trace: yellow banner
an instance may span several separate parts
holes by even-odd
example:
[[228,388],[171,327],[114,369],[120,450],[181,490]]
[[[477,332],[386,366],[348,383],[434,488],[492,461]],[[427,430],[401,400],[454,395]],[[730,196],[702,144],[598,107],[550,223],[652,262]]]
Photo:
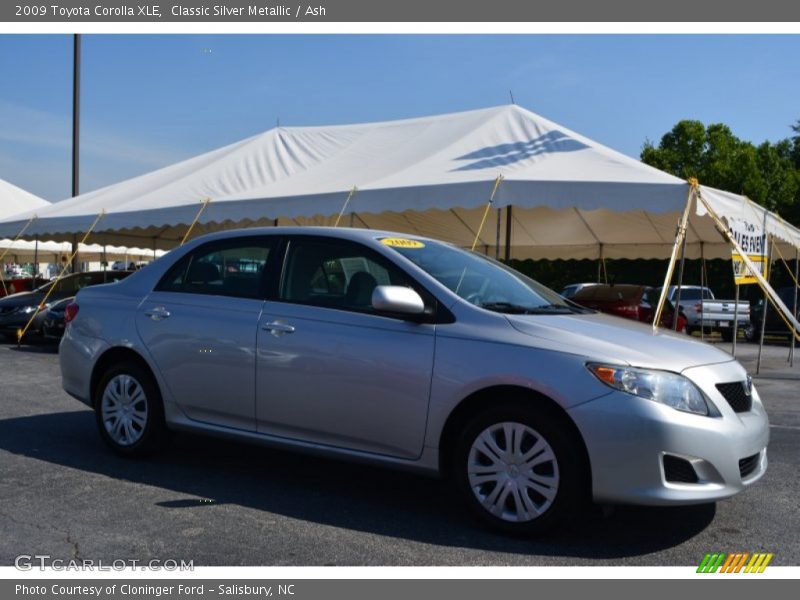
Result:
[[[757,284],[757,278],[751,272],[745,264],[741,256],[737,252],[732,252],[732,260],[735,284],[738,285]],[[765,279],[768,277],[768,263],[765,256],[761,254],[748,254],[748,258],[753,262]]]

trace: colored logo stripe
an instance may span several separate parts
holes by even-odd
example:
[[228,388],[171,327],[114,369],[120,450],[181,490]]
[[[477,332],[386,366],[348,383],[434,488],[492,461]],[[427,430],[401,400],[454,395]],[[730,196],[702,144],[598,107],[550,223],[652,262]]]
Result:
[[774,555],[773,553],[756,553],[739,552],[731,554],[719,553],[706,553],[696,572],[701,573],[737,573],[741,572],[748,573],[763,573],[766,568],[771,561]]

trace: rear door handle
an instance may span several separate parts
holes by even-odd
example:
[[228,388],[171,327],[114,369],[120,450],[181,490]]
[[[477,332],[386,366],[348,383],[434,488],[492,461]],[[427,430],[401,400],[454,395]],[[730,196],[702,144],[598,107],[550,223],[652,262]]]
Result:
[[286,323],[281,322],[277,321],[273,321],[273,322],[263,325],[262,329],[270,332],[273,336],[278,337],[288,333],[295,333],[295,327]]
[[171,316],[171,314],[164,306],[158,307],[145,311],[145,315],[154,321],[160,321],[165,319]]

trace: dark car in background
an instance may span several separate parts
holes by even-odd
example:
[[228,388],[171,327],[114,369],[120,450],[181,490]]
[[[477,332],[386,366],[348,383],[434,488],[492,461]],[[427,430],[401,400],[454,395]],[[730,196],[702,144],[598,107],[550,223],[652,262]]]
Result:
[[20,277],[22,278],[3,279],[2,284],[0,284],[0,298],[23,292],[30,291],[42,285],[46,284],[49,280],[39,277],[35,278],[29,277]]
[[50,305],[50,308],[45,311],[44,318],[42,325],[42,334],[45,339],[57,342],[63,337],[64,331],[67,321],[66,313],[68,305],[72,304],[75,298],[71,296],[55,302]]
[[[570,300],[582,306],[605,313],[645,323],[652,323],[658,299],[653,288],[647,286],[624,284],[598,284],[580,289]],[[674,305],[667,300],[659,323],[661,327],[672,329],[674,310]],[[679,311],[677,327],[677,331],[686,332],[687,318]]]
[[[17,341],[17,331],[26,327],[32,316],[36,314],[25,335],[37,335],[41,333],[47,310],[55,303],[66,298],[74,297],[80,289],[87,287],[118,281],[128,276],[132,271],[95,271],[68,275],[57,281],[49,282],[31,291],[14,294],[0,299],[0,333],[12,341]],[[38,307],[44,302],[46,297],[46,304],[36,313]],[[51,286],[53,291],[48,296]]]
[[[764,331],[765,336],[791,336],[791,332],[784,320],[772,304],[768,302]],[[764,300],[763,298],[756,303],[751,312],[751,321],[750,326],[745,330],[745,334],[748,341],[754,342],[758,343],[761,335],[762,323],[764,315]],[[785,287],[776,290],[779,297],[789,310],[792,311],[795,300],[795,292],[794,287]],[[798,300],[798,309],[795,315],[800,321],[800,300]]]

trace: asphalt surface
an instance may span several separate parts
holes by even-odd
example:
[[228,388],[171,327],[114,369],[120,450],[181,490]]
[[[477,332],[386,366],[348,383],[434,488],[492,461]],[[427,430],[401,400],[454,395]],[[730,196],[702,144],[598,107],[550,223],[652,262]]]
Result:
[[[44,554],[63,559],[193,560],[198,565],[697,565],[707,551],[773,551],[773,565],[800,565],[800,480],[797,467],[800,456],[800,353],[793,369],[786,364],[787,346],[767,346],[757,384],[771,419],[770,467],[760,483],[734,498],[714,505],[676,508],[615,507],[612,511],[590,510],[563,529],[544,538],[532,540],[513,539],[494,534],[471,520],[440,481],[410,474],[314,458],[208,438],[180,435],[165,453],[145,461],[122,459],[108,452],[96,434],[93,413],[61,391],[57,350],[39,344],[22,348],[0,342],[0,565],[10,565],[19,554]],[[753,374],[757,346],[740,343],[738,356]]]

